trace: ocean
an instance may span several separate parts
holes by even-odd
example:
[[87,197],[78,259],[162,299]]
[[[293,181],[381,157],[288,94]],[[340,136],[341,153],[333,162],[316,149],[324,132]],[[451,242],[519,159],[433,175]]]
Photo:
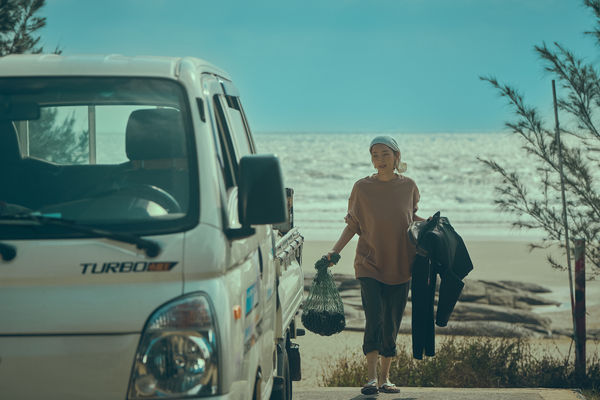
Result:
[[[524,231],[511,227],[516,216],[500,211],[494,203],[496,196],[494,187],[500,183],[500,178],[477,158],[492,159],[510,171],[518,173],[525,183],[538,184],[541,179],[531,158],[521,149],[522,143],[518,135],[507,133],[467,133],[403,134],[390,134],[398,141],[402,154],[402,160],[408,164],[408,169],[404,174],[416,182],[421,196],[418,215],[427,217],[439,210],[463,237],[471,239],[517,240],[521,239],[534,241],[542,238],[543,232]],[[376,172],[370,162],[369,143],[376,133],[256,133],[254,137],[259,153],[274,153],[279,157],[283,171],[285,185],[294,189],[294,213],[295,223],[307,240],[336,240],[343,229],[349,195],[355,181]]]

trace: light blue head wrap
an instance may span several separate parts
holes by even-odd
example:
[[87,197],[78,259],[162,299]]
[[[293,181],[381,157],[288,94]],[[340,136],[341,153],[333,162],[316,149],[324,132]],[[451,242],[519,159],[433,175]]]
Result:
[[[374,145],[379,144],[383,144],[387,146],[396,152],[400,153],[399,147],[396,141],[390,136],[377,136],[371,141],[369,149],[370,151]],[[396,168],[401,174],[407,170],[407,164],[399,160],[398,166]]]
[[377,144],[383,144],[389,147],[393,150],[397,152],[400,152],[399,147],[396,141],[390,136],[377,136],[371,141],[370,148],[369,147],[370,151],[374,145]]

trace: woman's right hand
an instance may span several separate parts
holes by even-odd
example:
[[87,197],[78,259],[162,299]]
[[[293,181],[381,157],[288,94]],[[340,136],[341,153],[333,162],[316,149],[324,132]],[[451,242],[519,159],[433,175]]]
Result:
[[334,265],[336,265],[332,262],[331,261],[331,255],[334,253],[331,251],[329,252],[324,256],[330,261],[328,267],[330,268]]
[[329,267],[336,265],[340,258],[339,252],[338,254],[337,252],[332,250],[333,251],[328,252],[326,256],[325,256],[330,262],[328,266]]

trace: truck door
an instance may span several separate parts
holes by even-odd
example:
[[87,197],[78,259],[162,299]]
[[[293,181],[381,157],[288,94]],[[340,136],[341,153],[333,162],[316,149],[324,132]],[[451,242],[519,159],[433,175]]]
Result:
[[[246,296],[244,311],[246,315],[244,340],[246,352],[250,346],[257,346],[260,357],[260,366],[265,383],[273,374],[273,352],[275,336],[275,319],[276,305],[275,272],[272,260],[272,228],[268,226],[257,226],[255,234],[247,238],[230,241],[232,265],[251,263],[250,279],[243,283],[246,287],[244,291]],[[256,152],[253,140],[243,113],[239,97],[236,90],[229,82],[221,81],[223,93],[215,94],[211,100],[217,122],[225,179],[228,187],[227,192],[228,201],[226,213],[229,227],[236,228],[240,226],[238,218],[237,203],[237,188],[238,164],[242,157]]]

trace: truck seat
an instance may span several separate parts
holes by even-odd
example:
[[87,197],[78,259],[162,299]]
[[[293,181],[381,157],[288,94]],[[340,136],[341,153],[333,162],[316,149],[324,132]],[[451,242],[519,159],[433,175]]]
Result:
[[7,120],[0,120],[0,202],[16,204],[24,204],[28,194],[29,182],[23,169],[22,160],[16,129],[11,121]]
[[131,161],[138,161],[185,158],[184,128],[182,119],[179,111],[174,109],[144,109],[134,111],[130,114],[126,130],[126,154]]
[[189,192],[188,163],[185,142],[185,132],[181,113],[174,109],[142,109],[134,111],[130,114],[126,129],[126,153],[129,160],[126,181],[157,186],[167,191],[177,199],[183,210],[187,209]]
[[8,163],[19,162],[21,159],[21,154],[16,130],[12,122],[8,120],[0,120],[0,163]]

